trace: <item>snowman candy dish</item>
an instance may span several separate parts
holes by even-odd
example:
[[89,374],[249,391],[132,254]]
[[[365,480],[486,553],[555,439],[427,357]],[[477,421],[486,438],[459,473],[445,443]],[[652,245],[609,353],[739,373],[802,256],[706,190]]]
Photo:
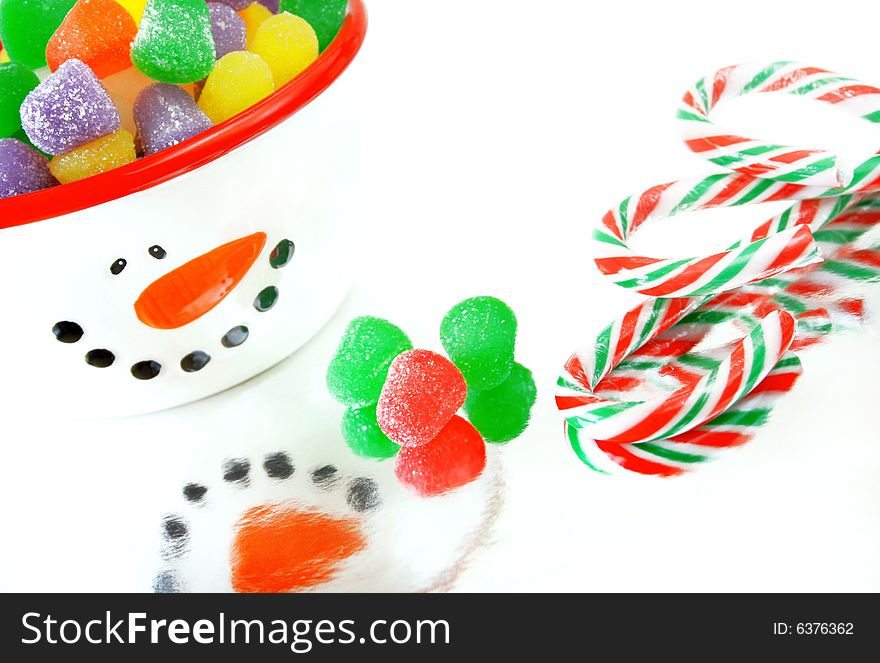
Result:
[[290,84],[230,120],[176,146],[103,174],[38,192],[0,200],[0,260],[7,272],[1,300],[8,317],[0,333],[5,348],[5,376],[0,391],[8,425],[7,463],[39,472],[20,472],[2,487],[5,523],[19,533],[0,555],[0,589],[26,591],[201,591],[422,590],[445,587],[482,538],[498,504],[498,478],[493,462],[477,482],[447,495],[425,500],[408,493],[395,479],[392,467],[355,457],[340,437],[339,408],[319,384],[334,340],[319,338],[267,373],[313,337],[334,315],[349,288],[356,145],[345,79],[337,80],[358,53],[367,26],[363,4],[353,0],[340,34],[311,67]]

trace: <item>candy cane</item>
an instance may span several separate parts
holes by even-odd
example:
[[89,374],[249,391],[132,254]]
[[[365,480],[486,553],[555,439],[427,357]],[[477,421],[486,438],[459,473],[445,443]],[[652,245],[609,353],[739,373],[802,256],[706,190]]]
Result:
[[[782,91],[831,103],[869,121],[880,122],[880,90],[822,70],[779,61],[768,66],[729,67],[699,81],[685,96],[679,113],[688,147],[713,163],[735,172],[656,186],[628,198],[606,214],[594,236],[601,248],[596,263],[601,272],[619,285],[653,297],[606,327],[586,349],[570,357],[558,382],[557,405],[565,417],[565,434],[579,458],[596,471],[674,476],[750,439],[780,398],[793,387],[802,371],[794,352],[819,343],[835,330],[859,323],[864,313],[862,300],[847,293],[853,286],[880,280],[880,233],[871,234],[880,222],[880,171],[880,153],[851,170],[836,156],[820,150],[803,150],[738,136],[714,126],[710,113],[721,100],[755,92]],[[748,237],[715,255],[674,260],[629,254],[628,240],[645,223],[689,211],[779,200],[797,200],[792,207],[756,228]],[[745,334],[707,351],[705,338],[725,323]],[[637,397],[654,379],[674,379],[679,387],[651,397]]]
[[[691,149],[715,164],[734,169],[735,173],[711,175],[698,180],[683,180],[653,187],[628,198],[603,217],[602,226],[593,234],[599,245],[598,268],[619,286],[653,297],[691,297],[720,292],[818,262],[821,258],[811,234],[858,202],[858,194],[880,190],[880,154],[871,157],[851,172],[841,166],[838,158],[818,150],[796,149],[733,135],[710,122],[711,111],[720,100],[749,93],[783,91],[827,102],[873,122],[880,122],[880,90],[821,70],[783,62],[765,66],[732,66],[700,81],[685,97],[678,115],[685,127],[686,143]],[[671,260],[631,254],[627,243],[643,224],[689,211],[781,200],[801,201],[730,248],[710,256]]]

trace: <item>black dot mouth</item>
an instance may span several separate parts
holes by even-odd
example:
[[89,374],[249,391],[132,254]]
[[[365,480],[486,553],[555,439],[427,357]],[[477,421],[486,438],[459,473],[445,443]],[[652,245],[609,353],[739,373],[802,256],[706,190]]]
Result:
[[56,339],[60,342],[70,344],[78,342],[84,334],[84,331],[78,323],[70,321],[59,321],[53,326],[52,331]]
[[131,373],[137,380],[149,380],[153,379],[159,375],[162,367],[158,362],[151,360],[145,360],[134,364],[131,368]]
[[85,358],[86,363],[97,368],[106,368],[112,365],[115,360],[115,356],[111,351],[104,349],[93,349],[86,353]]
[[276,305],[279,295],[279,289],[275,286],[269,286],[265,288],[258,294],[253,303],[255,310],[262,313],[268,311]]
[[[81,340],[85,332],[78,323],[71,321],[58,321],[51,330],[57,341],[67,344],[77,343]],[[288,239],[283,239],[274,247],[269,256],[270,267],[277,270],[286,267],[292,260],[296,250],[294,242]],[[196,350],[184,356],[179,362],[181,370],[186,373],[196,373],[205,368],[212,359],[207,352]],[[263,288],[254,299],[253,306],[256,311],[262,313],[274,308],[280,296],[279,288],[273,284]],[[154,360],[143,360],[132,365],[130,371],[133,377],[142,381],[149,381],[159,376],[162,371],[162,365]],[[239,347],[247,341],[250,335],[250,329],[245,325],[238,325],[228,330],[221,338],[221,345],[229,349]],[[116,359],[115,353],[105,348],[95,348],[86,353],[85,358],[86,363],[97,368],[106,368],[112,366]],[[153,245],[148,251],[151,256],[160,260],[166,258],[167,252],[160,245]],[[119,259],[111,265],[111,271],[115,276],[122,272],[127,264],[126,259]]]
[[194,351],[181,359],[180,364],[181,368],[184,372],[191,373],[199,371],[205,367],[210,362],[211,358],[207,353],[200,351]]

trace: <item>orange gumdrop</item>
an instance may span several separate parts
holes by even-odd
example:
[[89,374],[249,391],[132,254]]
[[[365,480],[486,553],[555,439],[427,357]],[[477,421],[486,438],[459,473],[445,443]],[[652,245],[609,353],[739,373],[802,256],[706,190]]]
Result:
[[70,11],[47,45],[46,56],[49,67],[53,72],[64,62],[73,58],[80,60],[89,66],[98,77],[102,79],[132,66],[130,57],[131,45],[137,33],[137,27],[131,15],[114,0],[79,0]]
[[366,543],[357,519],[334,517],[324,513],[276,505],[265,505],[251,508],[240,519],[231,553],[231,577],[233,590],[240,593],[277,593],[298,591],[314,587],[331,579],[345,559],[364,549]]

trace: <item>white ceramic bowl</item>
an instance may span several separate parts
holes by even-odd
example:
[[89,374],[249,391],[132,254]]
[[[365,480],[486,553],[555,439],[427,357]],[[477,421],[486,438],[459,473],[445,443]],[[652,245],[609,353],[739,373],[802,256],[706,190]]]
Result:
[[[0,400],[7,407],[73,411],[90,415],[123,415],[160,410],[205,397],[246,380],[282,360],[313,336],[337,309],[349,286],[349,256],[357,155],[350,107],[338,78],[358,53],[367,27],[362,0],[351,0],[347,19],[338,37],[309,69],[279,91],[238,116],[182,144],[100,176],[37,193],[0,200],[0,263],[3,275],[0,303],[6,319],[0,327],[0,344],[5,349]],[[277,246],[293,248],[293,255],[283,266],[285,251],[273,260]]]

